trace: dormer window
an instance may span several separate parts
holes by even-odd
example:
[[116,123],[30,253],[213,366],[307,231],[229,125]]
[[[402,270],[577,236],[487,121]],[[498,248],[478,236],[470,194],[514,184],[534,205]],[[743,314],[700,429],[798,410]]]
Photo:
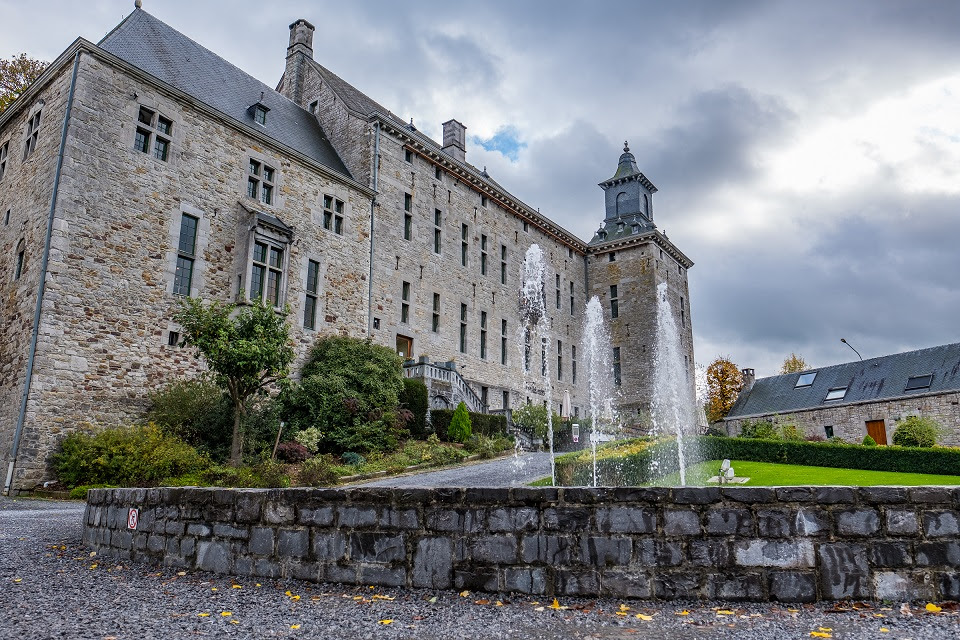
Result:
[[267,115],[270,109],[262,102],[263,96],[261,93],[261,100],[251,106],[248,110],[252,115],[255,123],[265,127]]
[[913,376],[909,378],[905,387],[905,391],[909,391],[929,389],[932,383],[933,374],[926,374],[928,375]]
[[635,235],[639,233],[639,225],[635,223],[631,225],[631,234]]
[[839,387],[835,388],[831,388],[824,399],[826,401],[840,400],[844,398],[847,391],[847,387]]
[[625,227],[625,225],[623,222],[619,222],[617,225],[617,232],[619,233],[623,231]]
[[795,388],[808,387],[812,385],[818,372],[801,373],[795,385]]

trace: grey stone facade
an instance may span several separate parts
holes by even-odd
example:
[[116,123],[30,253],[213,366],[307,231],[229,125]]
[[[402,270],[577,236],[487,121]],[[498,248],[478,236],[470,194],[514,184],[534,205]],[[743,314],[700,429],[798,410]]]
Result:
[[[334,489],[242,490],[186,488],[91,490],[84,522],[84,542],[102,556],[245,576],[282,577],[356,584],[521,593],[536,596],[599,596],[646,599],[710,599],[797,602],[844,600],[940,601],[960,599],[959,490],[947,487],[840,487],[712,488],[412,489]],[[129,509],[138,509],[139,522],[135,531],[127,527]]]
[[[0,216],[11,213],[0,234],[5,251],[0,267],[3,342],[0,346],[0,452],[4,471],[14,468],[10,490],[30,489],[52,476],[48,460],[64,433],[84,423],[115,424],[137,418],[144,410],[148,392],[178,377],[197,375],[200,367],[193,355],[175,347],[176,277],[184,215],[197,222],[190,296],[226,301],[249,297],[257,242],[281,249],[279,306],[287,305],[300,360],[318,334],[361,336],[434,362],[450,361],[490,410],[544,400],[542,385],[524,375],[517,301],[523,257],[530,244],[539,243],[547,260],[546,287],[553,342],[546,350],[554,380],[555,411],[566,390],[578,412],[586,406],[582,364],[574,381],[573,364],[586,300],[621,282],[625,293],[613,338],[623,350],[622,403],[631,412],[648,404],[657,282],[669,281],[671,296],[686,297],[686,258],[652,225],[637,237],[587,244],[513,196],[462,157],[455,132],[446,150],[313,61],[313,27],[303,19],[292,24],[286,70],[276,92],[270,89],[138,8],[98,45],[78,39],[0,119],[0,145],[10,142],[4,175],[0,180]],[[306,282],[311,260],[318,272],[316,325],[305,329]],[[29,124],[37,108],[42,110],[36,150],[21,159]],[[30,345],[40,279],[46,281],[35,350]],[[268,202],[247,196],[251,176],[273,188]],[[51,221],[49,264],[42,274],[48,215]],[[63,157],[57,199],[50,205],[60,152]],[[211,75],[230,77],[223,91],[212,89]],[[254,120],[255,104],[266,105],[265,124]],[[13,278],[20,246],[25,254],[21,276]],[[618,251],[616,269],[606,265],[606,251]],[[161,158],[152,144],[162,138],[169,143]],[[28,386],[25,367],[32,353],[35,366]],[[254,177],[251,162],[273,172]],[[692,349],[688,312],[684,345]],[[65,117],[71,87],[74,95],[69,118]],[[18,411],[27,388],[26,412]]]

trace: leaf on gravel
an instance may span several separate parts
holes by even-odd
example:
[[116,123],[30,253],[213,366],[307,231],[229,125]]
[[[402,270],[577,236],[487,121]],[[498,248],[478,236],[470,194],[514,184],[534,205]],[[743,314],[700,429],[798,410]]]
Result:
[[619,611],[624,612],[628,611],[631,609],[629,607],[624,604],[621,603],[619,606]]
[[232,612],[228,611],[222,611],[220,615],[223,617],[229,617],[233,615]]
[[487,605],[491,602],[487,599],[480,599],[473,602],[477,605]]
[[809,635],[813,637],[824,638],[832,638],[832,634],[824,632],[816,631],[811,631]]
[[13,579],[14,584],[15,583],[19,583],[22,582],[22,578],[18,577],[17,577]]
[[230,624],[238,625],[239,623],[240,622],[234,619],[229,620]]
[[912,613],[910,609],[909,603],[903,603],[901,606],[900,611],[901,615],[908,616],[912,616]]
[[717,610],[717,615],[735,615],[735,612],[730,610],[726,610],[720,609],[722,610]]
[[635,617],[643,621],[651,621],[653,620],[653,616],[647,615],[641,613],[637,613]]
[[470,592],[466,590],[459,593],[459,596],[464,598],[469,597],[470,593]]
[[214,592],[218,591],[219,590],[215,587],[211,587],[211,591]]
[[97,556],[97,552],[96,551],[92,551],[89,553],[89,557],[95,557]]
[[255,586],[259,588],[260,587],[262,586],[261,583],[256,583]]
[[502,601],[498,600],[495,602],[495,606],[500,607],[504,606],[504,604]]
[[682,611],[675,612],[675,615],[681,616],[685,616],[690,615],[690,611],[686,610],[682,610]]
[[833,630],[832,628],[818,627],[818,630],[822,632],[830,632]]
[[186,572],[185,571],[181,571],[176,574],[179,576],[186,576]]
[[889,629],[884,627],[882,627],[878,630],[883,633],[888,633],[889,631]]
[[885,617],[884,614],[878,613],[874,613],[873,616],[876,617],[881,618]]
[[89,567],[90,570],[95,570],[98,566],[98,564],[96,562]]
[[434,604],[436,603],[438,599],[437,596],[434,596],[428,599],[428,601],[429,603]]
[[290,629],[295,630],[297,630],[301,628],[301,625],[299,624],[292,624],[291,626],[290,624]]
[[926,611],[932,613],[940,613],[942,610],[942,608],[932,603],[927,603],[925,607]]
[[197,613],[198,617],[209,617],[211,614],[208,612],[204,612],[200,613]]
[[313,595],[315,596],[311,596],[311,601],[319,601],[322,599],[321,596]]
[[242,589],[242,585],[235,584],[230,588],[235,589]]
[[555,610],[565,610],[569,608],[567,606],[563,606],[559,604],[558,599],[554,598],[553,603],[548,607]]
[[538,612],[542,612],[546,609],[545,608],[544,606],[539,606],[534,609],[534,610]]
[[385,625],[389,625],[393,623],[395,621],[392,619],[382,619],[384,620],[379,620],[379,624]]
[[378,594],[372,596],[373,601],[374,600],[383,600],[390,601],[395,600],[395,596],[380,595]]

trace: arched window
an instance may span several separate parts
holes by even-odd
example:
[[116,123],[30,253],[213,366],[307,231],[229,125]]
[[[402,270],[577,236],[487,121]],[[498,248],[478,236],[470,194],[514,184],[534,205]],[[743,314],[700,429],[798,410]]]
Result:
[[618,192],[616,199],[616,212],[618,216],[626,213],[627,197],[627,192]]
[[643,194],[643,213],[648,219],[652,219],[651,218],[649,207],[649,200],[647,194]]

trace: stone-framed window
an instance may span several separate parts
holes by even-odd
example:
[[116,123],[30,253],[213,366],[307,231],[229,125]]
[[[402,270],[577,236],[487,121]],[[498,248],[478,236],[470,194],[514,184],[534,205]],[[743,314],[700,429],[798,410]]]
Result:
[[8,226],[10,221],[11,213],[12,209],[8,208],[4,216],[4,223],[3,221],[4,226]]
[[612,262],[616,261],[616,252],[612,251],[608,253],[608,262]]
[[435,166],[435,179],[441,181],[442,183],[443,176],[443,172],[440,166]]
[[19,280],[23,273],[25,262],[25,239],[21,239],[18,243],[16,249],[15,267],[14,269],[13,280],[15,281]]
[[613,347],[613,364],[614,382],[615,386],[620,387],[622,382],[621,377],[621,352],[620,347]]
[[531,348],[531,333],[529,327],[525,327],[524,330],[524,372],[530,372]]
[[680,311],[681,327],[685,327],[686,319],[685,299],[681,296],[680,299]]
[[173,128],[173,121],[154,109],[141,105],[138,111],[135,133],[134,146],[136,150],[149,155],[164,162],[168,161],[170,152]]
[[404,215],[404,223],[403,234],[404,240],[408,241],[412,240],[413,230],[413,215],[408,213]]
[[339,235],[343,235],[344,219],[344,211],[345,205],[343,201],[330,195],[323,195],[323,229],[331,231]]
[[507,282],[507,249],[506,245],[501,245],[501,284],[506,286]]
[[408,149],[404,149],[404,158],[405,162],[409,163],[413,163],[413,154],[412,150]]
[[557,379],[558,381],[562,380],[563,367],[562,366],[563,362],[562,351],[563,348],[562,341],[558,340],[557,343]]
[[464,268],[468,266],[468,245],[469,227],[465,223],[461,225],[461,264]]
[[481,311],[480,320],[480,357],[485,360],[487,357],[487,311]]
[[24,146],[23,160],[27,160],[32,154],[37,147],[42,108],[36,110],[29,118],[27,122],[26,136]]
[[487,250],[487,236],[481,233],[481,275],[487,275],[487,263],[488,259]]
[[247,196],[264,204],[269,205],[273,205],[274,203],[277,174],[275,167],[260,160],[253,158],[249,158],[247,173]]
[[404,210],[407,212],[412,212],[413,198],[412,194],[408,193],[404,193]]
[[486,195],[481,195],[481,206],[486,207],[488,203],[488,199]]
[[502,318],[501,323],[501,350],[500,361],[502,365],[507,365],[508,361],[507,321],[508,320]]
[[9,140],[0,145],[0,180],[2,180],[6,172],[7,161],[8,157],[9,147]]
[[555,274],[555,305],[557,310],[561,310],[561,278],[560,274]]
[[467,345],[467,306],[465,303],[461,303],[460,308],[460,322],[459,345],[459,351],[462,353],[466,353]]
[[433,333],[439,333],[440,325],[440,294],[436,292],[433,293],[432,308],[432,320],[431,329]]
[[404,324],[409,324],[411,293],[411,286],[409,282],[403,281],[402,283],[401,298],[401,310],[400,321]]
[[173,288],[173,295],[190,296],[191,292],[196,254],[197,239],[199,223],[198,217],[182,212],[177,252],[177,256]]
[[577,379],[577,349],[576,345],[571,345],[571,369],[572,383],[576,385]]
[[435,209],[434,226],[435,224],[434,235],[433,252],[439,256],[441,253],[442,229],[441,230],[442,214],[439,209]]
[[619,314],[618,285],[610,285],[610,302],[611,318],[614,319],[618,318]]
[[279,310],[286,304],[287,278],[291,243],[293,239],[293,230],[274,216],[258,211],[252,211],[254,223],[250,233],[248,249],[248,261],[246,267],[246,280],[249,284],[246,297],[247,301],[259,300]]
[[569,285],[569,289],[570,311],[570,315],[573,316],[575,315],[575,303],[574,282],[570,280]]
[[319,278],[319,262],[312,260],[307,260],[307,267],[303,327],[312,330],[316,329],[316,315],[318,304]]

